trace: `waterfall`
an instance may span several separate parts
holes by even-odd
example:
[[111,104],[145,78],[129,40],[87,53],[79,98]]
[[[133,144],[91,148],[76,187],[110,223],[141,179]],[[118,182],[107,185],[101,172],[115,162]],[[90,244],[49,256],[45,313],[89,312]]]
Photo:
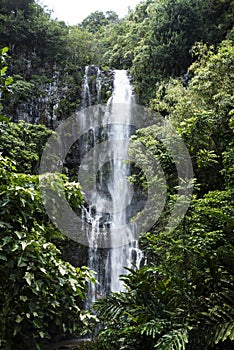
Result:
[[91,106],[91,95],[89,85],[89,66],[86,66],[85,69],[84,81],[83,85],[82,108],[83,106],[83,108]]
[[[125,70],[115,71],[113,96],[112,94],[111,101],[112,107],[110,113],[112,121],[119,123],[113,127],[112,132],[109,136],[110,139],[118,140],[118,145],[121,151],[120,160],[118,155],[119,149],[113,148],[113,154],[112,175],[109,179],[108,186],[113,202],[113,206],[112,229],[119,229],[119,234],[128,235],[129,239],[132,243],[110,249],[110,270],[111,274],[110,279],[110,290],[114,292],[117,291],[123,291],[124,287],[122,282],[119,278],[120,275],[126,274],[126,267],[130,268],[133,262],[137,265],[139,265],[142,258],[142,254],[138,247],[138,242],[134,240],[133,233],[126,229],[126,224],[128,220],[126,208],[130,205],[133,193],[133,191],[127,179],[130,174],[129,169],[129,165],[123,162],[123,159],[128,159],[128,144],[131,134],[131,110],[132,106],[135,102],[133,90],[126,72]],[[122,232],[122,227],[124,228],[124,232]],[[124,110],[121,109],[122,105]],[[136,256],[134,257],[134,252]]]
[[[89,238],[89,248],[88,267],[96,272],[97,285],[90,283],[89,287],[88,298],[86,307],[89,308],[94,301],[105,296],[110,292],[120,291],[124,291],[124,286],[119,276],[127,273],[126,267],[130,268],[134,262],[135,266],[139,266],[142,259],[143,255],[133,234],[127,225],[129,219],[129,209],[133,195],[133,189],[127,178],[130,174],[129,166],[126,161],[128,158],[128,144],[132,133],[131,126],[131,110],[135,102],[133,91],[126,70],[114,70],[114,85],[112,95],[107,103],[107,107],[103,120],[106,127],[97,131],[97,126],[95,122],[89,121],[92,126],[88,132],[92,134],[93,162],[103,164],[99,169],[97,176],[98,180],[93,189],[92,202],[84,207],[82,212],[83,220],[89,223],[89,232],[86,233]],[[93,100],[100,104],[101,94],[102,82],[100,69],[96,68],[96,80],[95,85],[96,97],[92,96],[89,78],[90,67],[86,67],[85,72],[83,88],[83,108],[91,105]],[[96,243],[103,234],[109,234],[114,244],[109,248],[99,248]],[[100,152],[97,146],[101,139],[105,139],[108,145],[105,150],[105,155],[107,162],[103,161],[103,152]],[[121,242],[121,237],[127,236],[130,243],[115,245],[116,235],[119,237],[119,242]],[[87,145],[87,137],[82,147],[83,153],[90,151],[91,145]],[[96,172],[96,163],[93,167],[94,174]]]
[[85,68],[85,72],[83,82],[83,89],[82,104],[82,108],[88,107],[96,103],[101,103],[101,96],[102,80],[103,78],[102,73],[99,67],[93,66],[86,66]]

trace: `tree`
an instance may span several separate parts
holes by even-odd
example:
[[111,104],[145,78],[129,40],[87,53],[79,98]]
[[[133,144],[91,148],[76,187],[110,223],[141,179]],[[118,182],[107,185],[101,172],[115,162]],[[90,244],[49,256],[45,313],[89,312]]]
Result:
[[194,47],[194,53],[200,57],[189,69],[190,80],[188,86],[182,80],[172,80],[167,84],[162,85],[156,94],[156,98],[151,101],[151,108],[161,113],[165,116],[169,117],[182,136],[190,152],[196,176],[203,192],[213,189],[222,189],[225,187],[223,165],[223,157],[229,146],[232,139],[233,131],[230,126],[233,110],[233,92],[232,90],[233,78],[232,72],[234,67],[234,53],[231,41],[224,41],[216,51],[200,44]]
[[[136,10],[131,12],[124,20],[125,25],[125,29],[111,45],[107,57],[111,63],[118,63],[117,67],[121,66],[131,68],[131,73],[133,77],[136,90],[139,97],[139,102],[145,104],[149,102],[160,82],[162,80],[170,76],[177,77],[185,74],[193,59],[190,51],[195,42],[199,41],[203,41],[209,44],[219,44],[233,27],[233,1],[227,0],[211,1],[209,0],[202,2],[198,0],[187,1],[177,0],[166,0],[156,1],[150,0],[143,2],[136,6]],[[125,60],[121,58],[128,58],[127,66]]]
[[11,0],[1,0],[0,3],[0,8],[1,12],[8,15],[12,12],[14,12],[15,15],[17,15],[17,11],[20,10],[25,12],[25,15],[26,17],[29,10],[30,5],[34,4],[36,2],[33,0],[17,0],[19,1]]
[[96,33],[98,31],[103,27],[107,26],[108,24],[117,22],[118,20],[118,15],[113,11],[107,11],[105,14],[101,11],[96,11],[92,13],[81,22],[81,28],[82,26],[85,30],[86,29],[92,33]]

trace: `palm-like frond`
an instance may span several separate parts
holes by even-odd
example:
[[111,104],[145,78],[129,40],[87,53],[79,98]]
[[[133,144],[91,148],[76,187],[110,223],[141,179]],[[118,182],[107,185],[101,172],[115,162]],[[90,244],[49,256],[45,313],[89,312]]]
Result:
[[229,339],[233,341],[234,339],[234,320],[229,322],[228,322],[218,325],[217,328],[216,332],[214,336],[214,340],[215,344],[218,344],[219,342],[223,342]]
[[162,336],[159,340],[154,347],[155,349],[164,350],[185,350],[186,346],[188,342],[188,332],[187,328],[180,328],[182,329],[173,330],[170,332]]
[[143,324],[138,327],[138,332],[139,330],[140,334],[148,336],[152,338],[153,339],[158,338],[159,334],[161,334],[166,327],[168,327],[169,323],[168,320],[164,319],[155,319]]
[[224,342],[228,340],[233,341],[234,339],[234,291],[230,289],[229,290],[221,293],[214,293],[208,298],[206,300],[208,310],[205,312],[201,312],[197,319],[204,322],[207,327],[208,342],[212,347],[216,344]]

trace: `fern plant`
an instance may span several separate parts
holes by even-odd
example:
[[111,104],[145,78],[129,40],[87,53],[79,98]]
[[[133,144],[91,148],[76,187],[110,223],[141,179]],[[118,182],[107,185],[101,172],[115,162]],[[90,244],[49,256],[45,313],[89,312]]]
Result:
[[182,328],[177,330],[173,330],[167,334],[163,335],[159,340],[154,347],[155,349],[164,350],[184,350],[186,349],[186,345],[188,342],[188,331],[186,328]]

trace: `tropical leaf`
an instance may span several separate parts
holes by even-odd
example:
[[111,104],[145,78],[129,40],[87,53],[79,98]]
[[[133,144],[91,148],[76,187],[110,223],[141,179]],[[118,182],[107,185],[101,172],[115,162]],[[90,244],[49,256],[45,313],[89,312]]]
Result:
[[169,324],[168,320],[164,319],[157,319],[155,320],[151,320],[151,321],[144,324],[139,327],[140,332],[142,335],[144,334],[153,338],[154,339],[159,336],[162,332]]
[[154,347],[155,349],[164,350],[185,350],[185,347],[188,342],[188,332],[186,328],[180,328],[182,329],[173,330],[170,332],[162,336],[159,340]]
[[217,344],[221,341],[222,342],[226,341],[229,337],[230,340],[234,340],[234,321],[230,321],[230,322],[225,323],[218,326],[215,335],[214,340],[215,344]]

